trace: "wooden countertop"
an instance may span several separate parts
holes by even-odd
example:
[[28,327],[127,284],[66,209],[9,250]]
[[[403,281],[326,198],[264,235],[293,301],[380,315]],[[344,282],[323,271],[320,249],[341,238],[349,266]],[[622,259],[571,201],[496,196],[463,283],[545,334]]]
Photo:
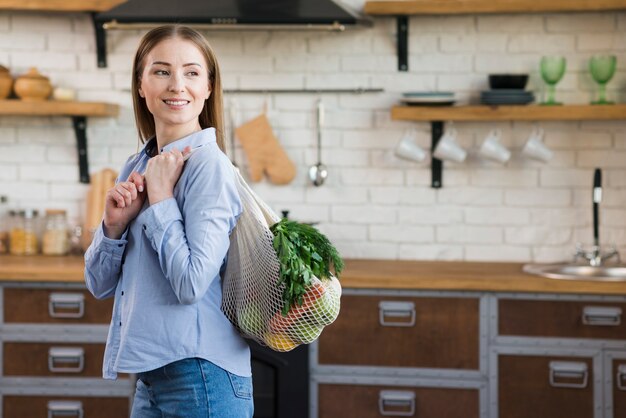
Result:
[[[549,279],[522,273],[522,263],[417,261],[373,260],[346,260],[346,266],[340,280],[345,288],[434,290],[559,293],[626,295],[626,282],[602,282],[559,280]],[[12,256],[2,255],[0,259],[0,281],[61,282],[83,282],[84,258],[77,256],[60,257],[44,256]]]

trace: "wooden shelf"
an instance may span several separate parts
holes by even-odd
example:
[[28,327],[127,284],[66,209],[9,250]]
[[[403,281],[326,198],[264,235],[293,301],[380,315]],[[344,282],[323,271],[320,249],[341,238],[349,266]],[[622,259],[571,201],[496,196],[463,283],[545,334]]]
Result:
[[55,100],[37,101],[7,100],[0,100],[0,115],[29,116],[85,116],[106,117],[117,116],[119,112],[119,106],[114,104],[95,102],[53,101]]
[[29,116],[85,116],[108,117],[117,116],[119,112],[119,106],[114,104],[94,102],[53,101],[55,100],[37,101],[7,100],[0,100],[0,115]]
[[82,183],[89,183],[89,173],[87,153],[87,117],[113,117],[118,115],[119,111],[119,106],[114,104],[95,102],[80,102],[58,101],[49,100],[43,101],[0,100],[0,116],[24,116],[28,117],[37,116],[52,116],[71,117],[77,142],[77,148],[79,163],[79,178]]
[[422,15],[445,14],[469,14],[492,13],[528,13],[551,12],[569,12],[619,10],[626,9],[626,2],[622,0],[547,0],[543,1],[527,0],[404,0],[394,0],[386,1],[366,1],[364,8],[365,14],[378,15]]
[[127,1],[128,0],[0,0],[0,10],[19,10],[42,11],[77,12],[100,12],[109,10]]
[[504,120],[517,121],[579,120],[626,120],[626,104],[617,104],[615,105],[574,105],[552,106],[531,105],[519,106],[462,106],[440,107],[408,106],[394,106],[391,111],[392,120],[433,121],[500,121]]

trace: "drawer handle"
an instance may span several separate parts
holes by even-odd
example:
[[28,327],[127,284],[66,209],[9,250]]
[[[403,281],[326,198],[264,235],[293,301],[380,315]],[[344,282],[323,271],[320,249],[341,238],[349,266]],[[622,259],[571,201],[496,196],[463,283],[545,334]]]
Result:
[[84,367],[84,349],[79,347],[75,348],[71,347],[50,347],[48,354],[48,365],[49,371],[57,373],[60,372],[79,373],[83,371]]
[[379,303],[379,321],[380,325],[384,326],[407,327],[415,326],[415,304],[412,302],[388,301],[383,301]]
[[626,364],[622,364],[617,367],[619,368],[618,369],[616,378],[617,384],[617,388],[622,391],[626,391]]
[[608,307],[586,306],[583,309],[582,320],[583,324],[595,326],[619,326],[621,322],[622,309],[618,307]]
[[554,387],[571,388],[584,388],[587,386],[588,374],[588,368],[586,363],[582,362],[551,361],[549,364],[550,371],[549,376],[550,385]]
[[382,416],[414,416],[415,412],[415,393],[410,391],[396,391],[384,390],[379,392],[379,411]]
[[51,293],[49,297],[49,316],[55,318],[82,318],[84,314],[84,295],[80,293]]
[[82,402],[78,401],[64,401],[49,401],[47,404],[47,408],[48,412],[47,417],[52,418],[61,417],[66,418],[68,417],[83,418],[83,413]]

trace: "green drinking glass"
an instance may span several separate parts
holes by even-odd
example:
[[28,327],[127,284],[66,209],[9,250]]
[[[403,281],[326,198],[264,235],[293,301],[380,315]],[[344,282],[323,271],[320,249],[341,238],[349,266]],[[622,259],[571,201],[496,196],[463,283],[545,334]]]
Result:
[[542,78],[548,87],[548,93],[547,100],[541,103],[543,105],[559,105],[563,104],[555,101],[555,86],[562,78],[566,69],[566,59],[561,56],[545,56],[541,58],[540,65],[540,70]]
[[606,85],[612,78],[616,70],[616,56],[612,55],[599,55],[595,56],[592,56],[589,62],[589,69],[593,79],[599,84],[598,96],[598,100],[590,102],[592,104],[612,104],[614,103],[606,100]]

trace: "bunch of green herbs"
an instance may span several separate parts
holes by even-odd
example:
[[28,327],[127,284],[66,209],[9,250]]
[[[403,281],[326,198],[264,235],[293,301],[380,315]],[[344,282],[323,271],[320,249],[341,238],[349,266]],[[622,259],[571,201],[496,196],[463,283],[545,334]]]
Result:
[[344,263],[335,247],[330,242],[328,238],[311,225],[299,223],[285,218],[271,226],[270,230],[274,233],[273,246],[278,256],[280,264],[280,277],[277,285],[285,284],[283,295],[284,305],[281,313],[286,316],[291,307],[296,304],[302,306],[304,294],[312,282],[313,276],[323,279],[329,279],[333,274],[329,271],[333,268],[335,277],[338,277],[344,267]]

